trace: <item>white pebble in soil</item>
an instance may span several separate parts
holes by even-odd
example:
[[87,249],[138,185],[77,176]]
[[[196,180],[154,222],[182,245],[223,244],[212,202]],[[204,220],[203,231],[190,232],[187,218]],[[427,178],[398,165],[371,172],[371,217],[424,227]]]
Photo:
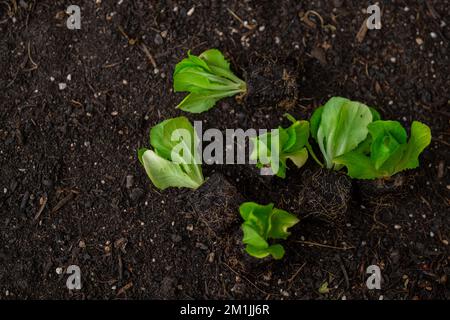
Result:
[[187,12],[187,16],[192,16],[195,10],[195,6],[194,6]]

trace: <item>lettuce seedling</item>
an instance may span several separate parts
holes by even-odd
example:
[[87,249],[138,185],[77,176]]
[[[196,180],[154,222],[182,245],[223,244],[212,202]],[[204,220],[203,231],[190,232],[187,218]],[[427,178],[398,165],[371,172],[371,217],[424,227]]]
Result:
[[420,154],[431,142],[431,131],[428,126],[420,122],[414,121],[411,127],[411,135],[408,142],[406,131],[400,123],[396,121],[383,121],[379,120],[373,122],[368,125],[368,129],[370,137],[370,148],[362,148],[345,154],[335,159],[335,163],[346,166],[350,177],[358,179],[366,179],[387,178],[403,170],[418,168],[419,164],[418,158]]
[[250,255],[257,258],[264,258],[271,254],[274,259],[281,259],[284,255],[285,251],[282,245],[278,244],[269,245],[268,239],[286,239],[291,234],[286,230],[300,221],[297,217],[283,210],[275,208],[272,203],[267,205],[260,205],[253,202],[245,202],[240,207],[240,214],[244,221],[242,228],[244,234],[242,243],[246,244],[246,252]]
[[218,100],[238,94],[243,94],[248,90],[245,82],[237,77],[230,69],[230,64],[219,50],[215,49],[210,49],[197,56],[193,55],[188,52],[188,58],[184,59],[176,65],[173,76],[175,92],[190,92],[181,102],[177,107],[184,111],[195,113],[200,113],[208,110],[213,107]]
[[282,178],[286,177],[287,160],[289,159],[299,168],[304,165],[308,158],[308,150],[307,150],[309,135],[309,121],[298,121],[287,113],[285,116],[293,123],[287,128],[283,128],[279,125],[278,129],[251,139],[253,145],[253,149],[249,159],[253,160],[257,160],[257,168],[270,167],[273,173]]
[[156,187],[163,190],[169,187],[182,187],[196,189],[204,182],[204,180],[197,150],[198,142],[198,138],[193,127],[187,118],[183,117],[179,117],[166,120],[153,127],[150,132],[150,143],[154,150],[143,148],[138,151],[138,159],[144,167],[147,174]]
[[310,120],[311,132],[312,137],[316,140],[319,146],[325,160],[325,166],[329,169],[339,170],[343,165],[335,163],[336,158],[359,147],[361,143],[365,143],[368,133],[368,124],[375,120],[379,120],[380,116],[377,111],[359,102],[351,101],[348,99],[340,97],[333,97],[323,106],[317,109],[313,114]]

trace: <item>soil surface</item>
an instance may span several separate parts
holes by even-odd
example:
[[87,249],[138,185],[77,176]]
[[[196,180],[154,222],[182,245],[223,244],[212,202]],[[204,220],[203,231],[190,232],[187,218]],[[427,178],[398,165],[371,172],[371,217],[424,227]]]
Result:
[[[55,1],[9,0],[0,2],[0,299],[165,299],[169,298],[342,299],[450,299],[450,246],[449,201],[450,91],[450,3],[446,1],[379,1],[382,11],[382,30],[364,30],[367,2],[343,0],[324,1],[78,1],[81,11],[81,30],[68,30],[64,10],[76,1]],[[289,167],[286,179],[261,177],[252,165],[203,165],[203,173],[210,179],[197,191],[171,189],[161,192],[152,185],[138,161],[135,150],[148,144],[149,127],[167,118],[183,115],[203,122],[203,128],[272,128],[289,122],[281,116],[287,112],[300,119],[308,119],[313,110],[337,94],[376,107],[385,119],[398,120],[408,128],[414,119],[430,125],[434,140],[420,158],[421,168],[404,173],[403,183],[379,193],[378,186],[332,177],[320,171],[312,160],[300,171]],[[245,100],[225,99],[207,113],[192,116],[174,108],[185,94],[173,93],[171,76],[175,65],[190,50],[197,55],[207,48],[220,48],[230,60],[235,73],[248,81],[251,91]],[[287,253],[282,261],[251,259],[242,250],[238,205],[244,201],[269,202],[298,215],[301,219],[284,245]],[[72,264],[81,267],[82,290],[67,290],[65,269]],[[368,265],[380,266],[382,279],[381,290],[369,290],[366,285]],[[314,215],[323,203],[328,210],[342,214],[338,223]]]

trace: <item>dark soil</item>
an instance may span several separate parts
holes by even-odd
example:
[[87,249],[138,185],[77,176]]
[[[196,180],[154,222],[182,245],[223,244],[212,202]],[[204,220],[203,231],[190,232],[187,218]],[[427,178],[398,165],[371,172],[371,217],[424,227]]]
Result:
[[[357,35],[367,15],[362,11],[369,3],[347,0],[317,1],[81,1],[81,30],[67,30],[64,10],[74,1],[6,1],[0,2],[0,298],[103,299],[183,298],[358,299],[449,299],[450,247],[449,189],[450,83],[449,73],[450,7],[448,1],[382,1],[382,29]],[[316,176],[318,168],[311,159],[303,169],[289,168],[286,179],[261,177],[247,165],[204,166],[204,174],[211,179],[197,191],[170,189],[160,193],[150,182],[137,159],[136,149],[148,145],[149,128],[162,120],[181,115],[203,122],[203,128],[272,128],[288,122],[281,116],[287,112],[300,119],[308,119],[314,109],[336,94],[375,106],[385,119],[397,119],[408,128],[414,119],[430,125],[434,140],[421,157],[421,168],[406,173],[406,188],[392,188],[374,197],[370,192],[378,187],[353,183],[344,187],[323,176]],[[250,94],[240,102],[233,98],[223,100],[207,113],[192,116],[174,108],[185,94],[173,94],[171,76],[175,64],[190,50],[196,54],[213,47],[221,49],[231,61],[234,72],[250,82]],[[301,219],[284,245],[287,253],[282,261],[252,259],[243,253],[238,206],[242,201],[273,202],[275,206],[297,213]],[[345,218],[342,224],[314,218],[309,192],[319,204],[337,205]],[[82,290],[68,291],[64,269],[73,264],[80,266],[82,274]],[[374,263],[381,268],[382,290],[368,290],[366,268]],[[331,190],[343,190],[345,205],[326,195]],[[321,194],[320,182],[333,183]],[[249,23],[244,26],[231,12]],[[319,291],[326,281],[328,289]],[[59,83],[68,86],[60,91]]]

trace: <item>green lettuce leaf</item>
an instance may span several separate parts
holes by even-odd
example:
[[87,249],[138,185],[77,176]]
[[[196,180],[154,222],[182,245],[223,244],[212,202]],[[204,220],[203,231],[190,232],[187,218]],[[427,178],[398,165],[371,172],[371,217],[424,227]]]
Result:
[[147,174],[156,187],[163,190],[169,187],[183,187],[197,189],[204,181],[197,149],[198,142],[198,138],[191,124],[187,118],[183,117],[179,117],[166,120],[153,127],[150,132],[150,143],[154,150],[148,150],[143,148],[138,151],[138,159],[144,167]]
[[308,152],[307,147],[310,129],[308,121],[298,121],[289,115],[285,115],[293,124],[287,128],[278,127],[276,130],[263,134],[251,140],[253,144],[253,149],[249,159],[257,160],[257,166],[260,168],[264,166],[270,166],[273,173],[282,178],[285,178],[288,159],[292,161],[298,168],[302,167],[308,159]]
[[245,202],[240,207],[240,213],[245,222],[242,225],[243,235],[243,243],[246,244],[246,252],[252,256],[258,258],[263,258],[270,255],[275,259],[281,259],[284,254],[284,248],[279,244],[274,244],[270,245],[268,239],[286,239],[291,234],[286,230],[299,222],[298,218],[288,212],[273,207],[274,204],[262,205],[252,202]]
[[195,113],[200,113],[208,110],[214,106],[219,99],[245,93],[247,90],[246,83],[237,77],[230,69],[230,64],[219,50],[215,49],[210,49],[197,56],[193,55],[188,52],[188,57],[184,59],[176,65],[173,76],[174,82],[174,92],[187,92],[191,93],[176,107],[184,111]]
[[398,121],[383,121],[379,120],[372,123],[368,126],[372,142],[369,155],[359,151],[355,151],[347,153],[336,159],[336,163],[342,164],[347,167],[348,175],[353,178],[360,179],[365,179],[388,178],[399,172],[409,169],[413,169],[419,167],[419,156],[423,151],[431,142],[431,131],[429,127],[422,123],[414,121],[411,127],[411,136],[408,142],[406,131]]
[[196,177],[190,176],[183,170],[181,166],[165,159],[158,155],[153,150],[148,150],[143,153],[142,157],[143,165],[147,174],[155,186],[160,189],[163,190],[169,187],[189,188],[196,189],[203,183]]
[[365,140],[368,134],[368,124],[372,122],[374,115],[379,116],[377,112],[363,104],[340,97],[333,97],[322,107],[317,109],[311,117],[311,134],[318,144],[325,160],[326,167],[330,169],[340,169],[335,164],[334,159],[357,148],[359,144]]

